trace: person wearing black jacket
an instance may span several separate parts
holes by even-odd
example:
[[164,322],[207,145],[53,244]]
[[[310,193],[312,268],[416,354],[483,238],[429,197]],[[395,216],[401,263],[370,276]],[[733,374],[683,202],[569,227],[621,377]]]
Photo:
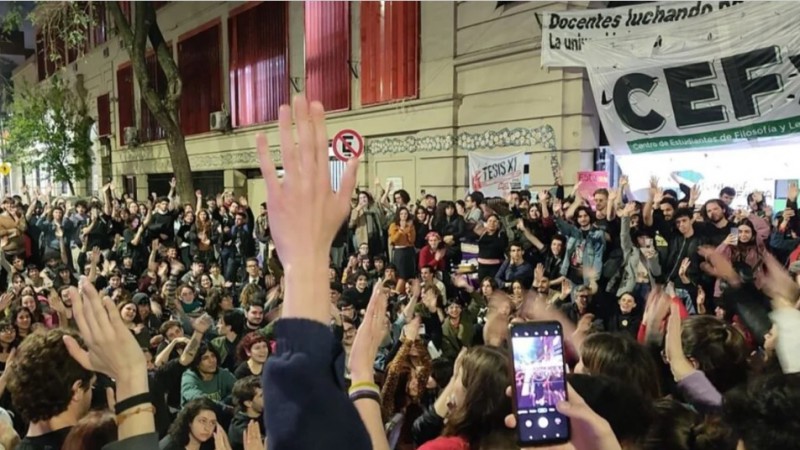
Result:
[[224,269],[224,276],[226,280],[237,280],[236,273],[246,259],[255,256],[256,250],[256,245],[251,228],[247,223],[247,214],[240,211],[236,213],[234,224],[229,228],[225,227],[220,235],[221,259]]
[[251,376],[239,380],[234,384],[232,395],[236,411],[228,430],[228,438],[232,450],[244,450],[243,436],[245,431],[250,423],[254,422],[258,423],[260,429],[261,435],[265,435],[264,422],[260,419],[263,412],[264,406],[263,392],[261,386],[261,379],[257,376]]

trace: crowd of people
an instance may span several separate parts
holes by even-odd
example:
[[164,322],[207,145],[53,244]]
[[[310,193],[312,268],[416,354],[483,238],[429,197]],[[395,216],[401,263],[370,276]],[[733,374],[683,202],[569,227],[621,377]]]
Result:
[[568,364],[568,398],[553,400],[572,423],[571,449],[730,449],[763,450],[797,448],[800,421],[792,416],[800,404],[800,348],[791,343],[800,327],[800,219],[796,216],[798,188],[792,184],[785,211],[773,212],[762,192],[748,193],[748,209],[731,209],[732,189],[701,203],[698,188],[652,180],[647,200],[635,201],[623,176],[618,188],[598,189],[590,200],[556,174],[554,187],[537,192],[517,191],[492,199],[477,191],[453,202],[428,194],[418,199],[377,179],[373,190],[355,189],[358,160],[349,162],[338,192],[331,192],[323,107],[298,97],[294,110],[282,107],[279,116],[284,179],[279,180],[264,137],[257,142],[270,200],[253,211],[245,197],[197,192],[192,202],[176,197],[174,179],[168,195],[141,201],[105,186],[99,196],[73,203],[30,188],[3,200],[0,229],[3,294],[0,298],[0,445],[7,449],[165,449],[174,450],[349,449],[493,450],[518,449],[510,386],[525,380],[511,370],[508,326],[530,320],[558,320],[565,331],[563,348]]

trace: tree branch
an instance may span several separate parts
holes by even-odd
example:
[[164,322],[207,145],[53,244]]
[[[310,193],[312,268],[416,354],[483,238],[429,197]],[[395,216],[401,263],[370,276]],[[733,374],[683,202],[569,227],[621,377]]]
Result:
[[176,125],[179,121],[177,114],[179,108],[182,89],[182,83],[178,69],[169,47],[168,47],[158,24],[154,6],[144,7],[145,14],[145,19],[148,35],[151,45],[155,50],[158,63],[163,71],[168,82],[168,89],[164,100],[167,111],[168,111]]

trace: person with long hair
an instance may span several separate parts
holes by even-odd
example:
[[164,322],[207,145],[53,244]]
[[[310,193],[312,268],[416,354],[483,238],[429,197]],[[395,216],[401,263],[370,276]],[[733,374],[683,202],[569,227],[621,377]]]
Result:
[[[753,279],[756,287],[761,287],[763,272],[763,256],[767,252],[766,243],[770,233],[769,223],[755,214],[751,215],[740,222],[737,228],[738,235],[731,234],[717,247],[716,251],[724,256],[729,260],[740,275]],[[722,295],[722,285],[719,279],[715,283],[714,297],[719,299]]]
[[398,291],[404,292],[406,280],[413,279],[416,275],[416,263],[415,259],[416,253],[414,248],[416,237],[416,231],[410,213],[406,207],[399,207],[395,216],[395,220],[389,225],[389,243],[392,249],[392,263],[396,266],[398,281]]
[[26,337],[33,332],[33,327],[34,323],[33,316],[27,308],[20,307],[18,308],[13,308],[10,315],[13,324],[16,330],[17,339],[21,341]]
[[471,450],[489,450],[501,448],[516,448],[516,431],[505,426],[505,418],[512,410],[510,398],[505,393],[509,383],[508,369],[510,362],[509,354],[501,349],[485,346],[471,347],[461,356],[454,373],[455,383],[463,388],[454,390],[451,400],[453,405],[446,418],[446,422],[441,436],[422,445],[419,450],[461,450],[467,448]]
[[150,344],[151,335],[150,331],[143,322],[141,317],[139,314],[138,306],[132,301],[124,301],[119,303],[118,309],[123,322],[131,331],[142,348],[149,348]]
[[215,447],[215,434],[223,432],[218,422],[214,404],[211,400],[202,397],[187,402],[181,410],[172,424],[166,437],[161,441],[159,446],[160,450],[226,450]]
[[18,345],[16,328],[12,322],[7,319],[3,319],[0,323],[0,373],[4,370],[11,353]]
[[490,214],[483,224],[478,224],[474,227],[473,232],[477,240],[479,250],[478,259],[478,278],[482,280],[486,277],[494,277],[500,268],[505,258],[505,253],[508,246],[508,238],[505,232],[502,228],[502,223],[498,215],[494,214]]

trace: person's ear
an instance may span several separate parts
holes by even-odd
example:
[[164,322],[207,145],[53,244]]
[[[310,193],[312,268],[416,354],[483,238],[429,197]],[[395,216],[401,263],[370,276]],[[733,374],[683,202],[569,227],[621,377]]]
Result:
[[88,386],[86,386],[86,383],[81,380],[76,380],[72,386],[72,401],[80,402],[83,397],[86,393],[87,390],[91,389],[91,384]]
[[694,358],[693,357],[689,357],[688,359],[692,365],[695,370],[700,370],[699,366],[699,362]]

